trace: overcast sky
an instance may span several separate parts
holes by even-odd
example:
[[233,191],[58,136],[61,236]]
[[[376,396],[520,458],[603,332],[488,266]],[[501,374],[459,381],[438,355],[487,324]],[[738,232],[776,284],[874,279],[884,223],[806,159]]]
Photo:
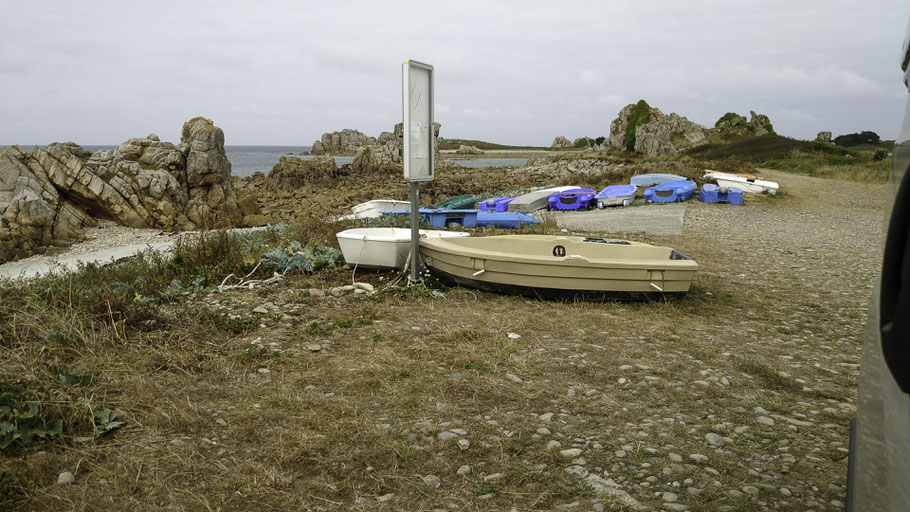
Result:
[[435,65],[436,120],[443,124],[441,136],[516,144],[549,145],[557,134],[569,137],[608,135],[610,122],[624,105],[642,98],[666,113],[676,112],[708,127],[727,111],[766,113],[779,133],[809,139],[822,129],[839,134],[869,129],[892,139],[899,129],[906,96],[899,68],[900,49],[910,17],[910,2],[894,0],[775,0],[743,2],[720,0],[445,2],[231,2],[227,1],[81,2],[68,1],[6,2],[0,22],[0,144],[40,144],[69,140],[84,144],[112,144],[153,132],[176,143],[183,121],[201,114],[224,129],[227,144],[309,145],[324,132],[354,127],[374,137],[401,120],[401,62],[408,57]]

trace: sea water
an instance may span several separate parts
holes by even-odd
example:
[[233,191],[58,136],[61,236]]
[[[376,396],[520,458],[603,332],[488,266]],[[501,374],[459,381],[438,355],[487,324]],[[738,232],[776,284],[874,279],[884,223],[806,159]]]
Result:
[[[311,155],[299,155],[311,150],[311,146],[269,146],[225,145],[225,153],[232,166],[232,175],[248,176],[258,171],[267,175],[272,168],[282,156],[293,156],[305,160],[315,158]],[[473,159],[455,159],[450,161],[461,166],[470,168],[508,166],[520,166],[526,164],[527,158],[475,158]],[[86,145],[82,147],[87,151],[108,150],[114,149],[118,146],[110,145]],[[354,156],[335,156],[336,165],[340,166],[352,163]]]

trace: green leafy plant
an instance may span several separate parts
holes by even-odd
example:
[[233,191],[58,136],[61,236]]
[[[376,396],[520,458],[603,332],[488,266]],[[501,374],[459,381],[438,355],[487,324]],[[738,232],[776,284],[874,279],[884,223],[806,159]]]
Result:
[[335,266],[344,261],[340,250],[322,245],[309,245],[303,248],[298,241],[292,241],[288,248],[278,247],[264,254],[264,258],[276,264],[279,272],[288,272],[300,269],[308,273],[312,273],[325,266]]
[[24,408],[16,408],[11,406],[17,400],[17,394],[13,392],[5,392],[0,395],[0,450],[4,450],[13,445],[28,447],[47,440],[62,438],[62,421],[58,419],[50,419],[43,415],[35,403],[26,403]]
[[99,437],[106,435],[124,425],[124,421],[116,421],[117,415],[114,411],[106,407],[101,408],[93,408],[92,410],[95,427],[95,435]]
[[172,280],[166,288],[159,294],[164,298],[170,301],[182,296],[193,296],[204,291],[205,287],[203,286],[204,278],[198,277],[188,286],[184,286],[179,279]]

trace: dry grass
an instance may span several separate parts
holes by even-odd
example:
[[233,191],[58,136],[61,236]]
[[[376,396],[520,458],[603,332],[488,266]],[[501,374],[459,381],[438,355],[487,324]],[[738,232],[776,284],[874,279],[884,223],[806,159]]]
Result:
[[[823,269],[812,255],[779,255],[775,247],[716,238],[709,222],[698,224],[697,216],[720,211],[695,205],[688,237],[635,237],[677,247],[703,265],[692,291],[680,300],[638,303],[542,301],[455,288],[434,299],[424,290],[386,290],[369,297],[315,298],[304,290],[335,286],[351,279],[347,269],[325,269],[313,275],[292,274],[277,286],[219,294],[206,292],[154,303],[147,319],[116,307],[116,286],[108,303],[86,304],[76,295],[42,294],[40,285],[2,289],[0,360],[4,360],[1,383],[18,382],[32,389],[47,415],[64,418],[65,441],[0,452],[2,507],[26,510],[96,510],[100,508],[147,510],[338,510],[361,509],[549,510],[578,500],[586,511],[594,501],[621,511],[616,499],[599,495],[563,470],[571,461],[544,447],[553,439],[563,448],[579,445],[588,470],[611,478],[647,509],[661,508],[663,491],[674,491],[691,510],[790,508],[830,509],[844,494],[828,484],[844,485],[847,427],[852,410],[866,295],[840,293],[841,286],[866,289],[854,260]],[[92,428],[74,403],[87,392],[94,402],[116,409],[127,424],[109,436],[76,440]],[[92,375],[92,384],[61,391],[51,385],[55,364]],[[752,215],[799,215],[800,202],[784,199],[737,210]],[[302,220],[290,237],[325,242],[340,226]],[[127,269],[103,269],[58,285],[126,280]],[[754,408],[812,422],[810,426],[756,424]],[[192,272],[217,274],[242,268],[209,269],[213,255],[187,248]],[[439,441],[437,433],[463,428],[471,445],[462,451],[454,440]],[[382,287],[390,274],[358,272],[358,278]],[[66,487],[53,485],[59,471],[74,471],[77,482]],[[708,431],[731,438],[720,450],[705,444]],[[40,337],[52,329],[67,329],[71,337]],[[796,250],[799,244],[780,233],[779,245]],[[424,475],[439,476],[439,489],[425,484]],[[555,232],[547,221],[530,232]],[[267,315],[251,312],[260,304],[269,304]],[[472,466],[471,475],[455,475],[462,465]],[[744,485],[758,488],[757,496],[742,493]],[[689,454],[707,454],[707,462],[691,460]],[[776,488],[792,488],[793,497],[783,497]]]

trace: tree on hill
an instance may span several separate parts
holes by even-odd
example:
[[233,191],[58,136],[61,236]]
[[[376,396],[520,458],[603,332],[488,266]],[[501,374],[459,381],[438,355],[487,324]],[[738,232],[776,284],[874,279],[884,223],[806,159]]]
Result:
[[849,147],[867,144],[877,145],[880,141],[880,136],[874,132],[870,131],[863,131],[863,132],[841,135],[833,139],[833,142],[837,145],[843,147]]

